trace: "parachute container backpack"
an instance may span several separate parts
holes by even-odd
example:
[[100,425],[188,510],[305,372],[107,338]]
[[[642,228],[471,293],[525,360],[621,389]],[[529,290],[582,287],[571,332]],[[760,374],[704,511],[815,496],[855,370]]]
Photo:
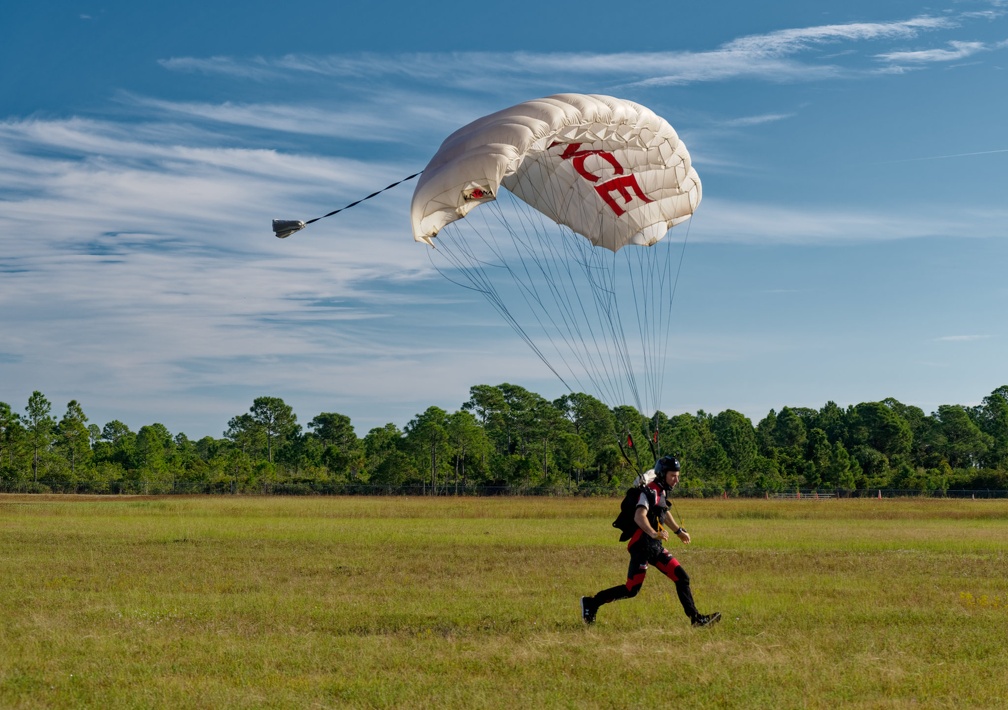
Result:
[[412,198],[411,217],[414,239],[428,244],[431,261],[446,278],[481,294],[571,392],[585,392],[611,406],[632,405],[647,418],[660,409],[670,337],[671,305],[683,251],[668,236],[670,228],[691,218],[701,200],[701,184],[688,152],[673,127],[650,110],[631,101],[601,95],[561,94],[522,103],[476,120],[447,137],[423,171]]
[[627,490],[621,503],[620,512],[611,525],[621,532],[619,541],[625,541],[630,539],[638,528],[635,518],[636,510],[642,492],[657,476],[655,469],[650,469],[636,478],[632,487]]

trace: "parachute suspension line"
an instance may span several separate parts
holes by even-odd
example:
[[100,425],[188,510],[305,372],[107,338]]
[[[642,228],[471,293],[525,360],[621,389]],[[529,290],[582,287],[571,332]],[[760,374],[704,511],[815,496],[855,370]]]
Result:
[[[494,285],[494,280],[486,272],[487,267],[498,268],[501,264],[489,264],[475,253],[468,241],[459,235],[453,225],[449,225],[439,235],[437,252],[441,254],[468,280],[470,285],[466,286],[450,276],[434,263],[432,253],[428,253],[434,268],[449,281],[478,292],[482,294],[513,329],[564,385],[569,391],[573,390],[515,318]],[[499,254],[499,247],[491,242],[493,231],[488,229],[485,233],[477,229],[473,229],[474,235],[495,254]]]
[[[505,217],[499,204],[495,203],[492,211],[502,227],[510,233],[521,270],[505,266],[523,299],[538,323],[542,334],[559,355],[574,379],[580,383],[573,369],[563,356],[563,350],[557,346],[553,333],[557,333],[570,346],[568,338],[573,336],[568,295],[574,291],[560,286],[562,273],[556,269],[565,263],[555,255],[555,239],[551,239],[541,217],[532,220],[533,213],[526,206],[517,213],[522,229],[520,233]],[[556,304],[557,311],[553,312],[545,304],[542,291],[543,288],[550,303]],[[570,348],[583,369],[585,364],[577,350]],[[509,195],[516,209],[522,206]],[[562,322],[563,330],[557,322],[558,318]],[[548,254],[552,249],[554,256]],[[549,328],[544,321],[549,321]],[[564,336],[565,329],[568,335]]]
[[[636,282],[639,287],[633,294],[642,348],[644,385],[648,395],[646,406],[640,412],[647,417],[649,444],[653,455],[657,458],[656,442],[657,437],[653,424],[661,404],[662,381],[667,357],[664,341],[667,333],[663,321],[666,287],[669,246],[664,240],[656,244],[635,250],[633,260],[628,259],[627,267],[631,283]],[[635,266],[637,278],[633,278]]]
[[628,271],[637,268],[639,288],[632,291],[635,304],[634,312],[637,316],[643,362],[643,387],[646,394],[646,406],[641,408],[641,413],[645,418],[648,444],[653,460],[657,458],[655,454],[655,433],[652,425],[655,413],[660,403],[660,394],[658,384],[664,364],[664,358],[660,348],[655,346],[659,336],[655,315],[660,307],[663,298],[664,290],[660,274],[656,273],[655,267],[660,252],[667,251],[667,244],[659,243],[648,247],[641,247],[627,262]]
[[[588,361],[595,362],[593,381],[597,382],[597,388],[604,393],[611,402],[621,400],[617,363],[619,359],[618,343],[609,337],[604,337],[605,333],[611,333],[612,297],[612,284],[604,280],[609,268],[601,261],[610,255],[566,229],[567,234],[565,240],[569,256],[568,263],[573,263],[580,267],[581,278],[589,284],[594,314],[590,315],[583,298],[579,299],[581,309],[597,358]],[[605,326],[602,333],[597,333],[594,324]]]
[[[590,278],[592,270],[584,255],[593,251],[585,239],[566,228],[547,220],[543,215],[508,195],[519,212],[526,237],[533,235],[537,238],[535,242],[530,238],[522,239],[500,211],[498,218],[504,228],[510,229],[516,241],[526,249],[528,257],[523,254],[520,259],[527,279],[517,281],[529,307],[536,311],[538,323],[544,325],[540,313],[556,328],[544,329],[544,334],[550,341],[576,381],[580,379],[564,355],[564,349],[557,347],[552,335],[556,334],[567,345],[566,349],[599,391],[606,389],[602,375],[609,370],[594,363],[591,352],[601,353],[601,348],[583,299],[584,283],[575,275],[572,265],[576,263],[582,267],[584,278]],[[540,283],[550,296],[548,300],[555,307],[551,309],[545,306],[536,288],[535,283]],[[556,195],[549,195],[557,205]],[[543,278],[537,278],[533,271],[537,272]],[[591,344],[585,339],[590,336]]]
[[293,220],[273,220],[273,231],[278,238],[285,238],[315,222],[334,215],[351,208],[382,193],[419,176],[424,171],[419,171],[351,203],[321,216],[307,221]]
[[[626,259],[630,286],[642,289],[641,295],[632,291],[635,303],[648,305],[646,322],[654,321],[652,300],[646,293],[660,278],[653,264],[661,248],[630,247],[618,253],[598,248],[569,229],[548,221],[540,214],[502,190],[497,199],[470,213],[467,223],[493,255],[492,267],[478,257],[463,238],[451,242],[459,253],[447,248],[453,224],[442,231],[438,252],[451,253],[461,271],[468,262],[472,273],[465,273],[474,289],[484,294],[495,308],[570,391],[574,390],[532,338],[495,288],[486,270],[500,268],[507,273],[538,324],[543,339],[556,351],[567,370],[583,390],[578,372],[590,380],[595,391],[603,392],[610,403],[623,402],[621,382],[628,387],[638,413],[646,413],[636,378],[637,362],[632,358],[618,295],[619,259]],[[650,349],[654,351],[654,326],[638,324],[640,335],[651,339]],[[621,448],[626,435],[642,433],[636,423],[632,427],[622,424]],[[642,356],[646,376],[655,357],[645,352]],[[502,255],[502,242],[517,258],[507,259]],[[637,466],[641,461],[637,446],[630,449]],[[649,431],[648,446],[654,454],[654,433]],[[511,239],[495,241],[502,229]],[[504,212],[505,206],[516,216],[509,219]],[[650,376],[648,392],[655,389]],[[634,463],[624,448],[624,458]],[[498,230],[488,223],[490,219],[497,223]],[[585,290],[592,292],[586,302]],[[486,229],[476,227],[482,221]],[[558,347],[559,340],[568,347]]]
[[[557,319],[562,322],[567,333],[571,336],[569,289],[560,287],[562,260],[557,258],[555,246],[548,237],[547,231],[542,223],[532,219],[532,213],[525,209],[519,212],[519,220],[523,233],[513,230],[514,242],[519,246],[518,257],[523,274],[522,279],[515,274],[515,281],[527,304],[531,308],[551,345],[558,350],[552,333],[557,332],[562,336]],[[551,313],[539,289],[544,289],[547,296],[551,295],[558,308],[557,313]],[[497,215],[502,224],[507,225],[503,213],[498,210]],[[551,328],[545,328],[544,319],[549,321]]]
[[[623,402],[624,387],[644,420],[651,456],[656,460],[662,450],[655,431],[671,331],[672,305],[684,263],[685,239],[676,266],[673,242],[667,238],[650,247],[629,246],[617,252],[599,248],[565,226],[556,224],[503,189],[496,199],[469,213],[468,219],[447,225],[438,236],[436,249],[430,252],[432,264],[448,280],[481,293],[569,391],[599,391],[612,406]],[[638,438],[642,431],[636,422],[620,422],[623,433],[617,437],[621,454],[629,465],[641,466],[640,443],[627,447],[627,436]],[[637,357],[628,343],[623,311],[632,304],[642,352]],[[508,301],[498,289],[503,274],[519,298]],[[625,275],[632,301],[621,307],[619,295],[627,289],[618,284]],[[438,252],[454,267],[451,274],[433,262]],[[511,309],[524,303],[532,320]],[[538,327],[534,337],[522,323]],[[464,238],[460,225],[477,238]],[[586,389],[581,378],[587,378],[593,387]]]
[[[624,389],[628,387],[633,403],[640,409],[640,398],[634,375],[634,369],[621,319],[621,308],[619,303],[618,292],[616,262],[618,258],[625,258],[607,251],[593,248],[584,254],[592,260],[586,268],[595,285],[593,290],[599,321],[604,325],[609,336],[606,339],[609,364],[608,371],[611,375],[612,401],[619,403],[625,402],[627,398]],[[622,372],[622,380],[618,374]],[[611,263],[604,264],[604,260]]]
[[[595,390],[605,394],[610,401],[618,398],[616,371],[613,366],[612,343],[596,325],[604,323],[606,311],[605,291],[596,278],[599,270],[593,260],[599,258],[599,253],[590,247],[584,239],[566,228],[561,228],[561,239],[553,241],[567,252],[554,260],[563,270],[564,287],[556,289],[561,297],[559,301],[563,306],[562,314],[566,328],[568,349],[575,354],[575,359],[593,385]],[[592,295],[586,299],[585,291]]]
[[[686,228],[672,285],[670,297],[668,301],[668,309],[665,316],[665,321],[663,349],[666,353],[672,344],[671,340],[673,309],[674,300],[678,289],[678,285],[682,271],[692,223],[692,219],[686,221]],[[659,374],[661,381],[658,386],[663,389],[666,367],[661,367]],[[670,276],[671,266],[670,261],[667,261],[665,267],[666,278]]]
[[[529,210],[526,206],[523,213],[531,222],[533,216],[542,229],[536,230],[541,236],[539,257],[536,261],[540,268],[549,267],[550,274],[545,281],[557,306],[557,317],[563,321],[564,327],[561,334],[569,352],[580,368],[599,391],[605,389],[600,376],[607,371],[597,365],[597,359],[591,356],[592,351],[600,355],[599,340],[586,309],[582,294],[583,288],[576,275],[573,265],[584,265],[584,258],[579,252],[585,240],[565,226],[554,224],[549,227],[540,212]],[[538,195],[555,207],[560,214],[566,214],[572,204],[576,207],[581,206],[576,202],[571,203],[569,194],[560,191],[547,180],[541,183],[550,189],[550,195],[536,190]],[[557,348],[558,353],[569,369],[574,370],[563,356],[563,350]],[[522,189],[535,190],[532,185],[522,184]]]
[[[629,424],[624,418],[620,416],[620,409],[614,409],[614,414],[618,424],[622,429],[622,436],[617,435],[617,443],[624,458],[638,473],[642,470],[639,451],[639,447],[633,442],[631,428]],[[624,448],[623,441],[624,437],[626,440],[626,446],[633,455],[634,459],[632,462]],[[635,428],[639,431],[639,412],[637,417],[634,422]],[[653,447],[650,447],[652,452],[653,455]]]
[[633,291],[644,362],[643,375],[649,398],[645,408],[641,408],[642,414],[652,413],[647,421],[650,447],[655,460],[661,455],[661,444],[657,428],[670,348],[672,344],[671,329],[674,311],[673,304],[683,265],[690,224],[688,222],[676,269],[673,274],[673,245],[668,236],[660,242],[650,247],[631,250],[637,261],[627,261],[627,271],[631,283],[637,284],[638,289]]
[[[450,224],[438,236],[438,252],[451,261],[469,280],[471,288],[480,292],[566,388],[575,391],[556,369],[511,311],[507,302],[496,288],[495,279],[488,274],[487,268],[501,268],[510,275],[522,297],[530,307],[533,302],[541,304],[534,293],[529,293],[529,288],[534,289],[534,283],[523,282],[516,271],[508,264],[508,258],[501,254],[501,245],[495,238],[496,231],[487,224],[487,214],[501,211],[497,203],[489,203],[479,212],[487,229],[479,229],[474,215],[467,221],[469,230],[488,250],[488,256],[479,256],[455,224]],[[520,236],[501,215],[497,216],[512,241]],[[454,282],[459,282],[434,265],[438,271]],[[532,309],[533,315],[542,327],[539,313]]]
[[[601,260],[610,255],[593,247],[583,238],[564,228],[561,242],[567,252],[567,257],[562,262],[567,271],[566,276],[570,285],[566,290],[573,297],[566,314],[572,321],[572,337],[580,343],[581,363],[598,392],[602,392],[610,402],[621,401],[619,372],[621,363],[619,343],[606,333],[612,334],[612,286],[604,279],[608,269]],[[586,299],[585,290],[590,294]]]
[[675,505],[674,500],[671,494],[673,491],[669,491],[668,495],[666,497],[674,512],[675,518],[677,522],[680,527],[684,527],[684,521],[677,508]]
[[622,438],[618,436],[617,439],[617,443],[619,447],[620,452],[626,461],[632,468],[639,469],[640,465],[639,456],[638,457],[635,450],[634,453],[636,461],[631,461],[624,447],[623,443]]
[[[640,388],[637,381],[635,365],[627,339],[622,316],[623,309],[617,300],[616,291],[616,281],[617,272],[615,262],[611,272],[611,291],[614,295],[612,299],[613,306],[611,316],[612,322],[611,329],[619,345],[618,353],[629,389],[638,412],[642,413],[644,408]],[[646,359],[642,353],[641,358],[646,363]],[[617,255],[615,253],[612,258],[616,259]]]
[[[582,323],[583,327],[575,327],[576,338],[581,344],[582,352],[587,353],[584,363],[598,391],[613,393],[612,368],[604,366],[604,362],[611,361],[611,351],[606,340],[593,325],[601,320],[597,300],[599,288],[593,276],[597,272],[592,263],[592,258],[597,256],[587,240],[566,227],[561,227],[562,238],[558,243],[564,248],[565,256],[561,262],[567,273],[569,291],[576,301],[572,301],[568,312],[573,322]],[[593,294],[592,300],[586,302],[584,295],[585,290]],[[574,207],[584,211],[584,204],[574,203]],[[585,282],[591,288],[584,290]]]
[[[537,212],[508,195],[515,208],[520,208],[522,231],[515,229],[512,222],[506,219],[498,201],[489,203],[472,214],[468,220],[469,230],[474,232],[495,256],[494,268],[501,268],[508,273],[539,324],[543,334],[554,347],[576,381],[580,382],[570,363],[563,356],[564,349],[558,348],[551,333],[559,333],[581,367],[596,384],[599,372],[606,373],[606,368],[591,368],[591,358],[583,357],[589,346],[583,338],[585,331],[595,338],[595,328],[580,325],[574,303],[580,304],[583,313],[582,286],[578,285],[569,265],[572,260],[583,264],[585,259],[564,258],[557,245],[566,246],[570,254],[572,245],[587,254],[597,254],[598,250],[584,250],[584,239],[565,228],[557,239],[557,225],[547,221]],[[472,289],[481,292],[569,390],[574,391],[525,330],[494,287],[494,279],[486,275],[486,262],[475,255],[461,235],[449,225],[442,231],[437,251],[450,257],[470,282]],[[494,238],[498,232],[487,224],[487,214],[493,214],[512,239],[500,241],[510,246],[521,245],[525,252],[515,249],[521,269],[510,268]],[[547,289],[552,296],[548,301],[557,305],[558,311],[554,313],[544,305],[537,283]],[[483,217],[486,231],[476,228],[476,212]],[[571,341],[579,339],[582,344],[582,352],[574,347]],[[438,269],[449,281],[459,282]],[[554,327],[545,327],[544,318]],[[599,383],[596,390],[604,389]],[[468,264],[471,270],[464,268]]]
[[[629,283],[637,286],[632,292],[643,361],[642,375],[644,388],[648,396],[644,406],[637,406],[643,415],[651,414],[647,420],[650,448],[655,459],[660,457],[661,448],[657,428],[662,395],[669,356],[674,299],[682,269],[689,228],[688,223],[676,270],[673,275],[673,247],[669,237],[649,247],[623,249],[628,255],[626,269]],[[633,378],[633,373],[628,371],[627,378]]]
[[616,404],[625,401],[624,391],[625,379],[620,373],[627,374],[628,358],[625,337],[621,336],[618,320],[619,312],[616,285],[613,279],[616,254],[594,246],[584,239],[573,235],[569,241],[584,279],[590,284],[591,302],[594,311],[593,322],[601,327],[596,336],[596,328],[588,327],[596,346],[598,380],[605,380],[604,388],[611,403]]
[[[569,292],[576,295],[579,308],[575,313],[572,308],[567,312],[582,325],[576,332],[584,353],[595,352],[598,358],[588,357],[582,365],[595,365],[588,369],[590,377],[598,390],[605,392],[610,401],[622,401],[619,372],[627,372],[629,360],[625,340],[620,337],[620,327],[617,320],[619,312],[615,286],[612,280],[615,270],[613,265],[607,265],[601,260],[615,258],[612,252],[597,247],[567,227],[562,227],[563,238],[558,241],[565,247],[568,258],[562,261],[569,272],[571,263],[580,266],[581,278],[576,282],[574,275],[569,273],[572,287]],[[543,180],[540,184],[550,190],[548,194],[522,182],[522,190],[533,192],[552,208],[554,219],[565,221],[572,219],[579,223],[587,223],[590,214],[586,204],[572,199],[573,192],[563,190],[554,182]],[[587,282],[594,306],[594,316],[590,315],[581,294],[583,289],[577,287],[583,282]],[[585,338],[586,332],[592,341],[590,347]],[[597,333],[596,325],[604,327]],[[570,207],[579,210],[576,215]],[[610,337],[600,337],[607,333]]]

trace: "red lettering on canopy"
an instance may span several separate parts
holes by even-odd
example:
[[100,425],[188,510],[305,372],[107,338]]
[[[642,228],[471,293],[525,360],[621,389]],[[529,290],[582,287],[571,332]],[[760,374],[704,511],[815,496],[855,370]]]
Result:
[[[635,196],[647,204],[654,201],[645,195],[633,174],[625,174],[625,169],[611,152],[600,150],[580,150],[580,143],[567,144],[560,157],[564,160],[572,160],[573,167],[579,175],[593,184],[598,183],[601,177],[589,171],[584,162],[589,156],[596,155],[600,157],[612,166],[617,177],[595,185],[596,192],[618,217],[627,212],[617,201],[613,193],[617,193],[624,205],[629,204]],[[549,146],[551,148],[560,144],[554,143]]]
[[598,182],[600,177],[588,171],[584,164],[587,157],[594,155],[598,155],[608,162],[614,168],[616,175],[622,175],[624,171],[623,167],[619,164],[614,155],[608,151],[594,150],[578,150],[580,143],[569,144],[561,156],[562,159],[571,159],[576,171],[583,177],[593,183]]
[[624,204],[628,204],[633,198],[630,191],[646,204],[654,201],[645,195],[633,174],[614,178],[596,186],[595,190],[618,217],[627,212],[616,201],[612,193],[617,192],[622,199]]

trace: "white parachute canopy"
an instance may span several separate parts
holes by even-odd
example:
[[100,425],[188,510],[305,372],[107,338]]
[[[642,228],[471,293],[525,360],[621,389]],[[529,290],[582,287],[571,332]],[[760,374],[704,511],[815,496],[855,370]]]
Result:
[[662,238],[669,228],[689,218],[701,201],[701,184],[686,149],[671,125],[648,109],[630,101],[599,95],[563,94],[525,102],[474,121],[448,137],[425,168],[413,196],[411,214],[414,238],[428,243],[446,225],[467,215],[476,205],[496,198],[501,185],[537,210],[598,245],[616,252],[627,244],[650,245]]
[[659,410],[666,360],[670,351],[671,306],[683,254],[665,237],[671,227],[689,219],[701,201],[701,184],[685,146],[669,123],[648,109],[630,101],[600,95],[562,94],[525,102],[474,121],[447,138],[422,173],[412,199],[411,220],[415,240],[437,247],[428,252],[443,276],[482,294],[572,392],[577,388],[611,405],[633,404],[645,416]]

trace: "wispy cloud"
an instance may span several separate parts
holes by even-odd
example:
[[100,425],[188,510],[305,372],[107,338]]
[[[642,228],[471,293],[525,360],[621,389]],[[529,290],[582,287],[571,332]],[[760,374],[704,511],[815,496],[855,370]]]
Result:
[[952,27],[956,23],[951,19],[921,16],[907,20],[894,22],[836,24],[781,30],[765,34],[742,37],[726,44],[721,51],[740,52],[748,56],[783,56],[796,53],[814,46],[845,41],[852,42],[871,40],[914,37],[922,32]]
[[[198,417],[203,407],[218,407],[206,416],[221,422],[240,411],[221,411],[221,392],[247,392],[254,382],[269,382],[310,412],[330,409],[307,382],[341,382],[347,396],[366,401],[369,389],[406,388],[410,363],[421,355],[403,339],[388,340],[375,324],[384,320],[395,330],[422,321],[428,290],[410,285],[431,271],[420,246],[413,242],[406,217],[409,188],[281,243],[268,228],[271,217],[316,217],[321,205],[342,204],[360,196],[361,185],[386,184],[403,174],[397,164],[284,154],[275,151],[202,146],[206,132],[193,128],[188,146],[182,130],[162,131],[155,126],[75,119],[66,121],[10,121],[0,124],[0,192],[5,198],[0,231],[8,235],[0,261],[0,300],[12,321],[5,322],[1,356],[7,383],[28,382],[56,398],[63,390],[84,402],[119,402],[111,414],[128,421],[137,391],[146,393],[140,407],[150,410],[150,396],[160,397],[159,416],[177,422]],[[433,380],[426,401],[439,400]],[[29,357],[42,343],[46,357]]]
[[767,124],[789,119],[796,115],[793,113],[772,113],[753,116],[742,117],[723,121],[722,125],[728,127],[746,127]]
[[124,96],[124,100],[136,106],[152,110],[164,117],[188,118],[265,130],[373,142],[400,142],[405,140],[407,132],[413,136],[429,119],[429,113],[411,107],[422,105],[404,101],[397,92],[394,98],[390,95],[377,105],[369,102],[356,103],[349,109],[344,105],[322,101],[309,102],[303,99],[286,103],[213,103],[177,102],[138,96]]
[[948,50],[936,48],[924,50],[902,51],[895,51],[876,55],[879,59],[896,64],[920,64],[938,62],[949,62],[968,58],[989,48],[982,42],[972,42],[950,41]]
[[444,86],[485,90],[487,76],[535,85],[551,85],[578,77],[591,77],[623,85],[681,85],[746,77],[758,77],[775,81],[810,80],[836,74],[837,68],[808,66],[785,60],[764,48],[725,48],[710,52],[590,53],[524,52],[504,53],[484,52],[403,54],[392,56],[353,55],[349,56],[261,58],[246,60],[224,57],[206,58],[175,58],[160,62],[166,69],[224,75],[262,81],[275,80],[282,77],[331,78],[399,76]]
[[[678,57],[681,65],[675,70],[662,73],[660,67],[656,67],[654,76],[639,83],[646,85],[670,85],[692,83],[696,81],[714,81],[748,77],[777,82],[806,81],[844,75],[849,72],[835,65],[796,61],[791,57],[821,46],[914,37],[926,32],[954,27],[955,21],[944,18],[922,16],[898,22],[837,24],[783,30],[738,38],[710,52],[688,54]],[[833,53],[829,58],[838,58],[848,53]]]
[[693,52],[555,53],[529,52],[497,53],[493,52],[423,53],[391,55],[366,54],[317,56],[289,55],[277,58],[257,57],[245,60],[229,57],[175,57],[160,62],[168,70],[217,74],[266,82],[284,76],[344,78],[374,76],[398,76],[456,86],[485,87],[487,75],[531,82],[556,82],[560,77],[592,76],[625,85],[648,86],[682,85],[742,78],[755,78],[774,82],[809,81],[843,73],[837,66],[796,61],[791,57],[821,46],[916,37],[927,32],[955,27],[954,19],[922,16],[894,22],[836,24],[783,30],[737,38],[712,51]]
[[891,164],[924,161],[939,160],[990,155],[1008,153],[1008,148],[1002,149],[996,149],[948,154],[944,154],[887,161],[878,161],[871,164]]
[[162,59],[159,63],[166,69],[174,71],[218,75],[262,81],[273,80],[281,77],[283,73],[274,63],[261,58],[243,59],[229,57],[215,56],[210,58],[192,57],[181,57]]
[[939,342],[971,342],[989,339],[991,337],[988,333],[983,335],[955,335],[943,336],[936,339]]

